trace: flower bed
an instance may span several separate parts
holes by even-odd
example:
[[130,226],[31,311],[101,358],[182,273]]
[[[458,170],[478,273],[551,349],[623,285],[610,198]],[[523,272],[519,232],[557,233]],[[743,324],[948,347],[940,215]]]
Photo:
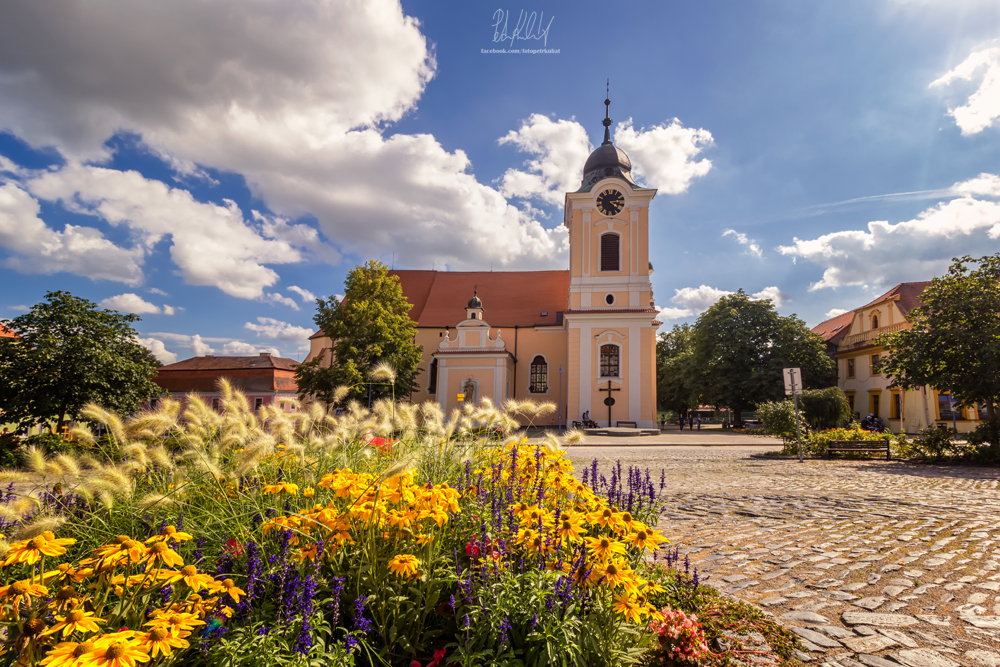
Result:
[[493,426],[509,430],[515,415],[526,421],[547,408],[528,404],[469,408],[446,421],[434,405],[377,404],[371,412],[351,404],[340,419],[314,408],[296,414],[265,408],[258,418],[240,394],[227,389],[221,415],[190,397],[184,415],[175,400],[126,423],[93,407],[87,415],[107,425],[121,451],[121,462],[29,453],[33,473],[5,473],[19,488],[36,485],[24,498],[8,492],[2,532],[14,535],[0,562],[0,621],[8,630],[0,660],[57,667],[152,664],[217,665],[267,664],[396,665],[616,665],[640,660],[652,665],[725,659],[728,649],[708,650],[696,613],[719,605],[692,573],[679,570],[675,551],[663,560],[665,539],[655,527],[660,511],[650,474],[612,469],[609,483],[594,463],[580,479],[554,442],[532,446],[517,438],[495,439]]

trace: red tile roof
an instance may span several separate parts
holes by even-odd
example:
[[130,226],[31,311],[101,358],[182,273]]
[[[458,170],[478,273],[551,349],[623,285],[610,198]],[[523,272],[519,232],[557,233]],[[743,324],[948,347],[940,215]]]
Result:
[[158,371],[195,371],[199,370],[214,371],[243,370],[248,369],[262,369],[293,370],[301,363],[291,359],[277,357],[267,354],[252,357],[240,356],[200,356],[165,365],[159,368]]
[[812,331],[823,337],[825,341],[835,343],[847,333],[854,315],[854,311],[847,311],[847,312],[825,321],[812,328]]
[[2,324],[0,324],[0,337],[10,337],[15,338],[19,336],[11,330],[7,328]]
[[[557,314],[566,310],[569,290],[569,270],[535,271],[501,271],[457,272],[426,270],[390,270],[390,275],[398,276],[404,295],[413,306],[409,314],[419,327],[438,328],[450,327],[465,319],[465,307],[476,289],[483,303],[484,320],[494,327],[506,327],[562,324]],[[323,331],[317,331],[309,339],[323,337]]]
[[399,276],[404,295],[414,305],[409,315],[422,327],[444,327],[453,326],[465,318],[465,307],[476,289],[484,307],[484,320],[494,327],[545,325],[557,325],[557,313],[566,310],[569,291],[569,270],[537,271],[497,271],[459,272],[416,270],[393,270],[389,274]]
[[920,297],[926,287],[930,285],[931,281],[922,281],[918,282],[908,282],[899,284],[881,296],[862,307],[863,308],[874,305],[891,297],[899,295],[899,299],[897,304],[905,316],[914,308],[921,304]]

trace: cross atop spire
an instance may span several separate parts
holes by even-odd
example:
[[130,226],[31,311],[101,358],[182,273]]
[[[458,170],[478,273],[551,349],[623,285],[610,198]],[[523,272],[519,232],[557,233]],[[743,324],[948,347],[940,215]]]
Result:
[[613,122],[609,114],[610,103],[609,94],[609,78],[606,85],[606,98],[604,102],[606,106],[606,116],[602,123],[605,129],[604,140],[602,144],[611,144],[610,133],[610,127]]

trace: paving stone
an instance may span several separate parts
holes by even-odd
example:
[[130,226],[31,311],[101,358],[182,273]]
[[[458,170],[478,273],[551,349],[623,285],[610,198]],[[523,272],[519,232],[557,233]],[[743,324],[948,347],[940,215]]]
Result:
[[960,619],[978,628],[985,629],[991,629],[1000,630],[1000,616],[982,616],[960,615]]
[[898,644],[895,640],[880,634],[871,636],[848,639],[846,638],[841,640],[843,644],[852,650],[860,653],[864,653],[880,651]]
[[842,620],[849,625],[868,625],[886,627],[903,627],[918,623],[917,619],[909,615],[868,613],[845,611],[842,615]]
[[864,625],[860,625],[853,628],[856,634],[860,636],[865,636],[867,637],[874,636],[878,633],[876,629],[870,626]]
[[901,662],[908,667],[961,667],[960,664],[942,655],[937,651],[926,648],[900,650],[897,655]]
[[970,650],[965,652],[964,657],[974,665],[978,667],[1000,667],[1000,653],[979,649],[975,650]]
[[894,597],[902,593],[906,590],[906,587],[900,586],[887,586],[882,589],[882,593],[891,597]]
[[813,591],[799,591],[797,592],[789,593],[785,594],[785,597],[790,598],[802,598],[815,596],[817,594]]
[[797,649],[793,649],[793,654],[797,659],[803,662],[813,662],[817,660],[817,658],[809,654],[804,652]]
[[888,628],[878,628],[879,633],[892,639],[902,646],[909,648],[918,648],[919,644],[915,641],[906,633],[896,630]]
[[829,619],[817,613],[808,611],[792,611],[781,616],[782,619],[786,620],[797,621],[805,623],[818,624],[829,624]]
[[828,598],[838,601],[849,601],[858,599],[857,596],[852,594],[834,590],[830,590],[823,593]]
[[761,606],[768,607],[777,605],[785,603],[788,601],[786,598],[779,596],[774,596],[772,597],[764,598],[758,601]]
[[886,598],[882,597],[866,597],[852,602],[851,605],[872,611],[876,609],[886,602]]
[[729,576],[725,577],[722,577],[722,581],[729,583],[734,583],[748,579],[747,575],[739,574]]
[[876,656],[865,654],[860,654],[856,657],[858,661],[869,667],[900,667],[900,663],[889,661]]
[[936,626],[949,626],[951,625],[949,617],[943,617],[935,615],[919,614],[915,614],[916,618]]
[[862,582],[854,582],[841,587],[842,590],[847,591],[852,591],[850,592],[856,591],[867,586],[869,584]]
[[882,612],[887,613],[893,613],[907,607],[907,602],[892,602],[886,605],[882,608]]
[[828,625],[830,626],[815,626],[811,629],[825,634],[836,639],[844,637],[853,637],[857,636],[855,633],[838,626]]
[[780,569],[761,575],[759,578],[763,581],[769,581],[776,578],[783,576],[792,570],[789,569]]
[[823,634],[807,628],[795,627],[787,628],[800,637],[814,644],[824,648],[842,648],[843,644]]

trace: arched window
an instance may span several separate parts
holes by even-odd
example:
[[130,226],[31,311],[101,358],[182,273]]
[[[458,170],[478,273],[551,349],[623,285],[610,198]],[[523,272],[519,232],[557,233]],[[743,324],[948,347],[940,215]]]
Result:
[[600,347],[600,377],[619,377],[619,359],[620,349],[617,345],[611,344],[605,344]]
[[432,359],[429,370],[429,375],[428,394],[436,394],[436,389],[438,370],[438,359]]
[[548,391],[547,380],[548,373],[546,360],[540,355],[535,356],[530,365],[529,383],[529,392],[534,393],[544,393]]
[[620,235],[616,233],[605,233],[600,238],[600,271],[620,271]]
[[879,322],[878,317],[879,316],[875,315],[872,318],[872,329],[876,329],[879,328]]

